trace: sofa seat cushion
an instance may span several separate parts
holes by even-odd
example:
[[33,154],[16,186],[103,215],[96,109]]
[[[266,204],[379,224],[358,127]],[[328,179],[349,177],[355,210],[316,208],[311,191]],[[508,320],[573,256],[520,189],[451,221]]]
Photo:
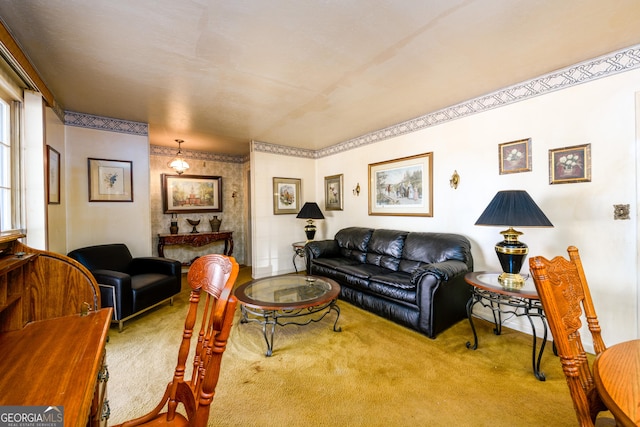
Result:
[[389,272],[383,275],[378,275],[370,277],[369,287],[371,291],[389,298],[413,304],[417,304],[417,291],[416,287],[411,281],[411,275],[404,272],[398,271],[396,272]]
[[173,296],[180,290],[175,290],[174,277],[165,275],[152,273],[150,274],[143,274],[131,277],[131,285],[133,293],[133,307],[135,312],[148,307]]

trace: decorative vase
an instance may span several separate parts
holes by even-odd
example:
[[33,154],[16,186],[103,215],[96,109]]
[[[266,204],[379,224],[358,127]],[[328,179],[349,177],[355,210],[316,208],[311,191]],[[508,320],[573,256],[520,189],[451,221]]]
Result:
[[210,223],[212,232],[218,232],[220,228],[221,222],[221,221],[217,216],[213,216],[213,218],[209,221]]
[[177,234],[179,229],[178,224],[177,226],[177,221],[172,221],[170,227],[170,234]]

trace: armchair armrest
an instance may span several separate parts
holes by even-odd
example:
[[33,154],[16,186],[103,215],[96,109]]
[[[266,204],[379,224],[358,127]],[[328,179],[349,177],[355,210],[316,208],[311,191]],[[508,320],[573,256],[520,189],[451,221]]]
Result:
[[[103,306],[112,306],[114,309],[114,319],[119,320],[133,314],[133,294],[131,284],[131,276],[125,273],[111,270],[98,269],[91,272],[100,286]],[[107,288],[112,288],[112,291],[107,291]]]
[[137,258],[133,258],[129,266],[129,271],[131,275],[135,275],[149,273],[158,273],[176,277],[180,280],[182,264],[178,261],[161,257],[139,257]]

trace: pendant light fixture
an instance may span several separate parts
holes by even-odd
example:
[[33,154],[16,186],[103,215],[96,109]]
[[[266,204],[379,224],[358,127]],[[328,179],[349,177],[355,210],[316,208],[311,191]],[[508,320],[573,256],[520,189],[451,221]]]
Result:
[[189,167],[188,163],[183,159],[181,149],[181,145],[184,141],[180,139],[175,140],[178,144],[178,151],[175,158],[168,163],[169,167],[174,169],[178,175],[179,175],[186,171]]

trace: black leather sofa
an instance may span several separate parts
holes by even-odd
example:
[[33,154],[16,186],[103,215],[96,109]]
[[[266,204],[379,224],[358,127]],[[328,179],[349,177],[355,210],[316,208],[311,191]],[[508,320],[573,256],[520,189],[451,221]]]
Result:
[[102,307],[113,307],[113,321],[118,322],[119,330],[122,331],[124,322],[142,312],[166,301],[172,302],[172,298],[181,291],[181,263],[175,260],[158,257],[141,257],[133,258],[126,244],[117,243],[92,246],[81,248],[72,251],[67,255],[82,264],[92,273],[99,285],[100,289]]
[[470,289],[463,276],[474,269],[469,240],[461,235],[446,233],[412,232],[394,230],[351,227],[340,230],[333,240],[313,241],[305,245],[306,266],[307,274],[328,277],[337,281],[341,286],[340,298],[364,309],[416,330],[431,338],[460,320],[466,317],[466,305],[470,297]]

